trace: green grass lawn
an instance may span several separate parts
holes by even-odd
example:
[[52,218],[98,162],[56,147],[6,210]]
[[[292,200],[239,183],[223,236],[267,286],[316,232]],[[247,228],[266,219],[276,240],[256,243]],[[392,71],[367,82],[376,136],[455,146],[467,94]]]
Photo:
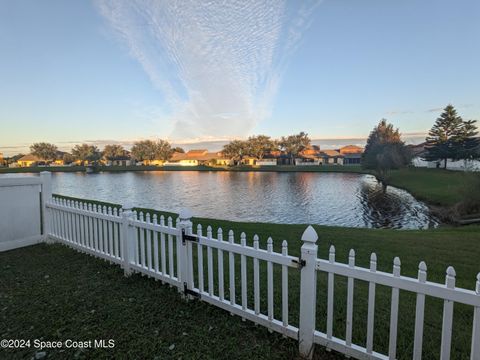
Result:
[[418,199],[423,200],[431,204],[446,206],[451,206],[458,202],[462,196],[462,190],[466,185],[470,176],[480,176],[480,173],[467,173],[460,171],[451,171],[440,169],[414,168],[405,168],[407,169],[397,170],[392,172],[389,182],[394,186],[402,188],[408,191]]
[[[184,302],[176,291],[153,280],[137,275],[125,279],[120,268],[59,245],[39,245],[0,254],[0,294],[1,338],[43,338],[47,340],[114,338],[117,344],[114,350],[48,352],[56,358],[109,358],[207,358],[263,358],[284,359],[297,357],[297,342],[279,336],[214,307],[198,301]],[[453,265],[457,272],[457,287],[474,288],[476,275],[480,270],[480,226],[415,231],[379,230],[315,226],[319,236],[319,258],[327,258],[329,245],[334,244],[337,250],[337,261],[346,262],[349,249],[356,249],[358,265],[367,267],[371,251],[377,252],[379,270],[391,272],[394,256],[400,256],[402,263],[402,275],[416,277],[418,263],[423,260],[428,264],[428,280],[444,283],[446,266]],[[286,238],[289,242],[289,254],[299,255],[302,233],[307,225],[290,225],[230,222],[207,219],[194,219],[194,224],[211,225],[215,231],[220,226],[225,232],[234,229],[238,243],[240,231],[246,232],[249,245],[255,232],[260,236],[261,247],[265,249],[267,236],[273,236],[275,251],[280,251],[281,241]],[[415,296],[401,290],[399,324],[398,359],[412,358]],[[435,359],[439,357],[442,311],[442,302],[427,297],[425,319],[424,359]],[[467,359],[469,355],[472,317],[472,308],[456,304],[455,309],[452,353],[456,359]],[[388,324],[390,312],[390,289],[377,286],[377,298],[374,350],[386,352],[388,347]],[[367,283],[356,282],[355,291],[353,341],[364,346],[366,333]],[[337,276],[335,290],[334,335],[344,338],[346,303],[346,279]],[[299,271],[292,268],[289,272],[289,322],[298,326],[299,282]],[[317,329],[325,332],[326,314],[326,275],[318,274]],[[266,311],[266,265],[261,264],[262,313]],[[0,357],[17,358],[30,357],[34,350],[0,353]],[[280,319],[281,287],[275,287],[275,316]],[[340,359],[345,357],[327,353],[317,346],[316,359]],[[248,260],[249,306],[253,304],[251,264]],[[240,302],[240,284],[239,257],[236,258],[236,284],[238,288],[236,301]],[[274,268],[274,282],[279,284],[281,272],[279,265]],[[225,278],[228,282],[228,266],[225,266]]]

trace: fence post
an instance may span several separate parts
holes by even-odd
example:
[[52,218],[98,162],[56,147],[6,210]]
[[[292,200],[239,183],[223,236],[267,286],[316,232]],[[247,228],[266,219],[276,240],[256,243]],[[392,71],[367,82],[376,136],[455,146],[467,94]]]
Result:
[[[189,262],[193,260],[189,258],[188,243],[183,241],[183,233],[190,235],[192,234],[192,224],[191,220],[192,214],[189,209],[182,209],[179,214],[179,220],[177,223],[177,228],[178,232],[177,239],[177,260],[179,264],[180,272],[178,275],[178,279],[179,283],[178,291],[182,292],[186,289],[191,289],[191,285],[192,281],[190,272],[189,270],[190,266]],[[188,299],[190,297],[185,297]]]
[[48,242],[48,236],[50,232],[50,228],[51,214],[50,210],[46,206],[47,202],[51,202],[52,198],[51,172],[44,171],[40,173],[41,183],[42,181],[41,190],[41,200],[42,222],[42,235],[43,241]]
[[122,215],[121,240],[121,253],[123,260],[123,267],[125,276],[131,276],[132,272],[130,265],[133,255],[132,251],[131,253],[130,243],[133,239],[130,240],[131,231],[131,227],[130,222],[133,218],[133,213],[131,208],[124,208]]
[[318,239],[318,235],[312,226],[308,226],[304,232],[301,239],[303,242],[301,249],[301,260],[305,262],[301,270],[300,301],[299,341],[299,351],[300,355],[308,359],[313,358],[314,342],[314,335],[316,320],[316,296],[317,274],[316,270],[317,250],[316,242]]

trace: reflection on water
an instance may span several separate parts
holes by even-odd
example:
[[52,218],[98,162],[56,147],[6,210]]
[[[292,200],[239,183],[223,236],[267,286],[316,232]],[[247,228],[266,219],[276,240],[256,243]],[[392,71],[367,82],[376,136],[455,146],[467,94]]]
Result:
[[429,213],[428,208],[405,191],[390,187],[384,193],[381,187],[373,176],[357,174],[327,173],[224,172],[196,172],[192,171],[176,172],[157,171],[155,172],[136,172],[89,174],[77,173],[57,173],[53,175],[53,189],[55,193],[77,197],[95,199],[117,203],[178,212],[181,207],[190,207],[196,216],[241,221],[320,224],[356,227],[392,228],[425,228],[435,226],[436,222]]

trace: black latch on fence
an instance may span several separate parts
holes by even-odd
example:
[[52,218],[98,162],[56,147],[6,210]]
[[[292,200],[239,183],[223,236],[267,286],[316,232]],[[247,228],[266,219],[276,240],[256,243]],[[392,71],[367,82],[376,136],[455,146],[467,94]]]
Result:
[[301,269],[306,265],[306,261],[300,258],[298,259],[300,260],[292,260],[293,263],[297,264],[297,268],[300,269]]
[[201,297],[200,293],[197,292],[193,290],[189,289],[188,290],[187,284],[188,283],[184,282],[184,293],[185,295],[189,295],[194,297],[200,299]]
[[186,241],[190,241],[197,242],[199,241],[197,236],[195,235],[190,235],[186,234],[185,229],[182,229],[182,244],[185,245],[186,243]]

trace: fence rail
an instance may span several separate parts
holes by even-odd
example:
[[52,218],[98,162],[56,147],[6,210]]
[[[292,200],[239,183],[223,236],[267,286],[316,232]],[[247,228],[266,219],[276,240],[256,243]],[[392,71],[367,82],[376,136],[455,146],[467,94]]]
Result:
[[[443,299],[443,312],[440,359],[450,359],[454,302],[473,306],[473,323],[470,359],[480,360],[480,273],[476,280],[476,292],[455,287],[455,270],[451,267],[447,268],[445,285],[427,281],[427,268],[425,262],[420,262],[417,279],[402,276],[400,258],[394,258],[392,273],[377,271],[377,256],[373,253],[370,259],[370,269],[355,266],[355,252],[351,249],[347,264],[336,262],[334,246],[330,248],[328,260],[318,259],[316,242],[318,237],[314,229],[309,226],[302,236],[301,257],[289,256],[287,242],[283,240],[281,253],[273,251],[273,241],[269,237],[266,249],[260,249],[258,236],[253,237],[253,246],[248,246],[245,232],[235,242],[235,234],[229,230],[224,241],[223,229],[219,229],[214,236],[211,226],[207,227],[205,235],[201,225],[193,232],[190,212],[182,211],[178,219],[166,218],[125,209],[120,209],[57,198],[53,198],[46,206],[49,238],[63,243],[76,249],[121,265],[126,275],[139,272],[176,287],[188,298],[197,298],[298,341],[300,354],[311,359],[315,343],[358,359],[395,359],[397,355],[397,335],[400,290],[415,293],[416,299],[413,359],[421,359],[424,333],[425,296]],[[387,286],[391,290],[388,354],[374,351],[375,311],[376,285]],[[352,328],[356,280],[368,283],[368,303],[365,344],[352,343]],[[335,297],[335,280],[338,275],[347,279],[347,298],[345,338],[333,336]],[[289,323],[289,275],[292,271],[300,271],[300,303],[298,327]],[[327,290],[326,330],[321,331],[316,327],[317,277],[319,273],[327,274]],[[260,275],[260,264],[266,265],[266,284],[262,283]],[[273,311],[278,304],[274,300],[275,288],[280,294],[280,310]],[[266,310],[261,308],[262,287],[266,293]],[[274,282],[274,267],[280,267],[280,281]],[[240,269],[240,286],[235,282],[237,269]],[[253,276],[247,277],[247,270],[253,267]]]

